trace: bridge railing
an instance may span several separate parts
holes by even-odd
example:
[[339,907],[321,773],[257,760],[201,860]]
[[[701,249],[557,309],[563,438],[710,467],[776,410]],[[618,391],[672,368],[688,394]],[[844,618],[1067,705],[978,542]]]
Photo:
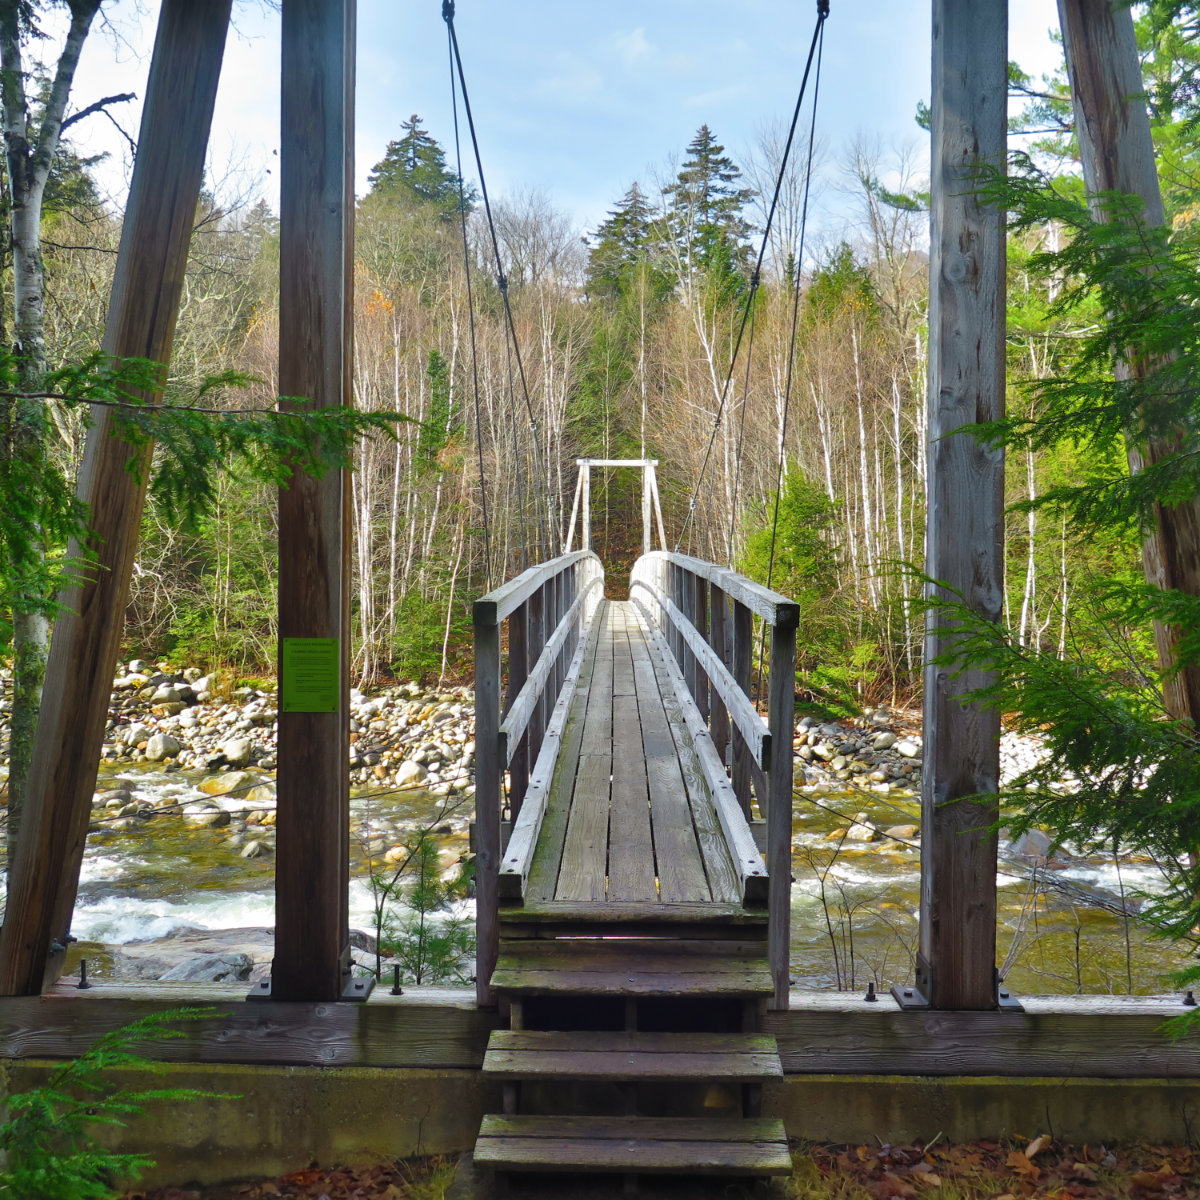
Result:
[[475,879],[477,903],[477,992],[480,1004],[491,1003],[490,982],[499,946],[498,910],[506,772],[509,818],[514,827],[524,805],[544,807],[559,739],[584,649],[585,634],[603,595],[603,568],[597,555],[583,550],[540,563],[474,602],[476,756]]
[[[787,1008],[790,922],[795,649],[799,610],[794,602],[729,569],[678,553],[652,552],[639,558],[631,575],[631,596],[652,628],[657,629],[678,668],[679,684],[687,690],[695,706],[683,705],[743,887],[746,902],[767,902],[769,955],[775,983],[774,1008]],[[755,615],[762,619],[769,631],[767,712],[765,722],[750,700]],[[765,856],[745,834],[760,822],[765,829]]]

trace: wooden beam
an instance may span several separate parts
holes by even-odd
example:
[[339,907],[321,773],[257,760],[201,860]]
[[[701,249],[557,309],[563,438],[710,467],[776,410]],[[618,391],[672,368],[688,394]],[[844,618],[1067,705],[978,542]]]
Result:
[[[1060,0],[1058,4],[1086,186],[1098,220],[1121,219],[1097,200],[1100,193],[1117,192],[1137,197],[1143,208],[1142,217],[1148,226],[1161,226],[1165,220],[1132,15],[1127,7],[1114,7],[1110,0]],[[1200,500],[1193,498],[1175,506],[1154,506],[1154,522],[1143,541],[1143,570],[1148,583],[1200,596]],[[1158,663],[1167,671],[1162,683],[1166,705],[1173,717],[1200,725],[1200,663],[1190,663],[1172,672],[1181,631],[1176,627],[1154,623]],[[1131,474],[1165,457],[1177,455],[1196,435],[1180,430],[1174,438],[1127,439],[1127,454]],[[1127,379],[1160,365],[1135,352],[1115,365],[1117,379]]]
[[[1006,152],[1007,0],[983,0],[966,6],[956,0],[933,0],[932,193],[928,466],[927,575],[958,590],[970,607],[992,621],[1001,616],[1003,559],[1003,455],[958,430],[963,425],[1000,418],[1004,412],[1005,244],[1003,213],[978,203],[976,171],[982,163],[1002,168]],[[980,675],[932,663],[953,647],[948,618],[933,611],[926,622],[924,691],[923,836],[918,989],[935,1009],[990,1009],[995,1006],[996,806],[992,801],[968,802],[962,796],[996,793],[999,774],[999,713],[961,704],[961,696],[984,682]]]
[[[126,468],[132,451],[113,435],[112,410],[95,407],[76,490],[91,511],[97,563],[60,598],[28,787],[27,809],[11,873],[5,921],[0,940],[0,993],[34,995],[60,973],[64,956],[50,945],[65,945],[73,911],[146,489]],[[232,0],[163,0],[102,348],[115,358],[140,357],[169,363]],[[158,403],[161,389],[143,398]]]
[[795,670],[797,625],[793,622],[781,623],[771,628],[770,671],[768,686],[768,717],[771,734],[771,754],[768,767],[767,836],[766,864],[770,880],[768,905],[769,909],[768,952],[776,991],[769,1007],[785,1010],[789,1004],[791,881],[793,818],[793,736],[795,720]]
[[[279,605],[280,683],[276,908],[276,949],[270,986],[274,1000],[336,1000],[348,983],[349,739],[349,487],[344,472],[330,472],[319,481],[298,472],[279,498]],[[352,403],[353,127],[355,0],[283,0],[282,43],[279,386],[283,403],[315,409]],[[337,639],[337,711],[313,711],[307,699],[290,708],[289,639]]]

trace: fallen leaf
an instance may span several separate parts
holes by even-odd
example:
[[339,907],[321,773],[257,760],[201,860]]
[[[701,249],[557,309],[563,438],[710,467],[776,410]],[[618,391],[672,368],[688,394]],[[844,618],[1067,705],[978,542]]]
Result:
[[1032,1179],[1037,1178],[1040,1174],[1040,1169],[1030,1161],[1024,1153],[1015,1150],[1009,1152],[1006,1159],[1007,1165],[1022,1175]]
[[925,1173],[916,1173],[911,1177],[922,1186],[929,1187],[940,1187],[942,1180],[938,1174],[931,1172]]
[[885,1172],[872,1186],[875,1195],[881,1200],[911,1200],[916,1194],[916,1189],[910,1184],[889,1172]]
[[1094,1169],[1088,1164],[1084,1162],[1076,1161],[1072,1164],[1071,1171],[1072,1178],[1094,1183],[1098,1183],[1098,1177]]
[[1031,1141],[1025,1150],[1025,1156],[1030,1160],[1049,1145],[1051,1138],[1047,1135],[1040,1135]]

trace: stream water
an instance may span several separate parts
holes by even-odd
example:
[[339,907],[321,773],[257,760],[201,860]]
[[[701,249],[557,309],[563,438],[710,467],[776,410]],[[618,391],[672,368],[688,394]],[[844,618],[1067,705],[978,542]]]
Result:
[[[919,799],[907,793],[837,792],[821,788],[796,794],[792,903],[792,975],[799,987],[862,990],[870,980],[879,988],[912,981],[919,894]],[[72,932],[81,940],[70,961],[85,953],[99,978],[112,973],[115,947],[141,939],[167,937],[184,926],[215,930],[273,926],[274,856],[269,852],[270,830],[191,827],[183,816],[169,811],[120,831],[95,830],[89,838]],[[1066,856],[1047,864],[1018,857],[1004,841],[1000,874],[998,943],[1008,985],[1017,993],[1126,992],[1149,993],[1170,990],[1169,974],[1183,965],[1181,953],[1154,937],[1136,919],[1120,916],[1121,898],[1155,890],[1160,881],[1152,862]],[[353,847],[349,916],[353,928],[372,930],[374,908],[368,878],[368,847],[376,862],[412,828],[435,814],[440,799],[419,791],[363,793],[352,798]],[[161,810],[195,799],[199,774],[138,768],[109,770],[101,786],[123,786]],[[441,826],[440,842],[447,861],[465,851],[467,811],[460,810]],[[246,837],[261,837],[267,851],[258,857],[243,857]]]

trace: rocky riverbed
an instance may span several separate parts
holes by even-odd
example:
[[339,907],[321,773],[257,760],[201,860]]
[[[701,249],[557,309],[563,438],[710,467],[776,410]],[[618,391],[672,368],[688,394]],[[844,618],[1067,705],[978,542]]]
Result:
[[[133,661],[122,668],[115,681],[74,930],[89,943],[73,949],[71,961],[85,953],[100,978],[260,978],[268,971],[272,947],[277,695],[271,685],[232,688],[220,677]],[[917,713],[878,709],[846,722],[798,721],[795,742],[796,813],[792,951],[799,975],[813,987],[830,984],[827,911],[832,887],[854,915],[856,947],[867,955],[873,938],[882,962],[915,916],[919,879],[921,738]],[[469,689],[432,690],[408,683],[351,695],[351,922],[361,930],[372,927],[371,870],[385,869],[403,859],[405,842],[416,828],[435,826],[446,873],[465,855],[474,786],[473,697]],[[1017,843],[1002,842],[1001,921],[1019,927],[1026,918],[1030,877],[1054,880],[1065,922],[1058,934],[1077,961],[1080,952],[1076,911],[1130,912],[1129,887],[1154,883],[1139,863],[1108,864],[1051,852],[1049,837],[1034,830]],[[1005,734],[1000,751],[1005,779],[1030,766],[1043,751],[1037,739]],[[1109,925],[1088,932],[1097,945],[1114,941]],[[369,937],[357,946],[363,963],[373,959]],[[0,737],[7,703],[0,699]]]

